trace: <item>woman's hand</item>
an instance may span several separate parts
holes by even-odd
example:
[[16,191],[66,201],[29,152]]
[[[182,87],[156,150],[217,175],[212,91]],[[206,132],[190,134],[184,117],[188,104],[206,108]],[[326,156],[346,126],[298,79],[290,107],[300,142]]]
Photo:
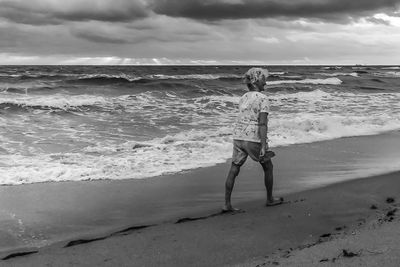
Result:
[[266,151],[268,151],[268,144],[264,144],[266,145],[262,145],[260,152],[259,158],[261,163],[262,161],[263,163],[264,158],[266,154]]

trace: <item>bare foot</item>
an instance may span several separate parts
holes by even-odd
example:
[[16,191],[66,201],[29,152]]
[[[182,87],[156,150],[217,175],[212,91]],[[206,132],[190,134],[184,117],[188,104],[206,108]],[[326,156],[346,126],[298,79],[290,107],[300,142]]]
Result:
[[222,213],[229,212],[240,212],[241,210],[242,209],[234,208],[231,206],[224,205],[222,208]]
[[284,199],[281,197],[277,198],[273,198],[267,201],[266,206],[274,206],[279,205],[284,203]]

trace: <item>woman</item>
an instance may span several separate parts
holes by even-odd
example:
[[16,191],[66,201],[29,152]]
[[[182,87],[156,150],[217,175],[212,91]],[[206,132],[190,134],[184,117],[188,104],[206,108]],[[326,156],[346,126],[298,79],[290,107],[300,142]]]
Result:
[[239,114],[234,128],[233,139],[233,148],[232,163],[225,185],[225,204],[222,211],[236,211],[237,209],[233,208],[231,204],[231,194],[234,186],[235,180],[239,173],[241,167],[249,156],[254,160],[261,163],[264,173],[264,180],[267,193],[267,199],[266,206],[273,206],[283,203],[283,198],[274,198],[272,194],[273,182],[273,165],[271,159],[275,154],[271,151],[268,151],[268,144],[267,133],[268,125],[269,103],[267,96],[261,93],[264,89],[268,75],[268,71],[260,68],[251,68],[244,76],[244,81],[247,85],[249,91],[242,96],[239,102]]

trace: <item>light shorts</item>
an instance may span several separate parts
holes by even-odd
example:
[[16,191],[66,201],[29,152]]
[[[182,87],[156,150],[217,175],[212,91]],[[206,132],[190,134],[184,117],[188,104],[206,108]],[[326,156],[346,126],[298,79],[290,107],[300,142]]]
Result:
[[247,158],[247,156],[249,156],[255,161],[259,162],[260,159],[261,143],[249,141],[239,140],[233,140],[233,146],[232,163],[239,166],[243,165]]

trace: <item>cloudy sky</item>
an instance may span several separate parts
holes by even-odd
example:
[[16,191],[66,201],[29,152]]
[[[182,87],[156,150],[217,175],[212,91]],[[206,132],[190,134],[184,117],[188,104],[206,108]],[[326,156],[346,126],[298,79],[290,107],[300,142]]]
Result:
[[400,0],[137,0],[0,0],[0,64],[394,64],[400,64]]

